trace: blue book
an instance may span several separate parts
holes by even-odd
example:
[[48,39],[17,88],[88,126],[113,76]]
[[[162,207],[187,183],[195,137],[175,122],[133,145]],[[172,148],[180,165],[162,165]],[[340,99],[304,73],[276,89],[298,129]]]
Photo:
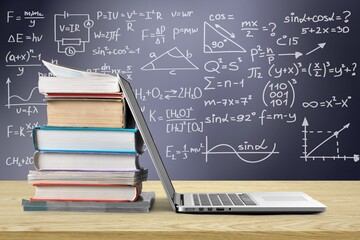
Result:
[[155,199],[155,192],[142,192],[137,201],[133,202],[82,202],[60,201],[31,201],[27,199],[23,199],[22,201],[23,211],[61,211],[84,212],[122,212],[126,213],[131,212],[149,212],[154,203]]
[[138,130],[137,129],[117,128],[102,128],[80,127],[62,127],[43,126],[34,128],[33,134],[34,146],[37,151],[60,152],[103,152],[126,153],[134,154],[143,152],[143,140]]

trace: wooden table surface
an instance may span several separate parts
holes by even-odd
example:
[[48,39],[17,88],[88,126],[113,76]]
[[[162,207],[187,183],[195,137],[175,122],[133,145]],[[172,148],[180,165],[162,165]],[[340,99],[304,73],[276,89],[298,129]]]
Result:
[[0,226],[0,239],[21,239],[25,240],[52,239],[172,239],[302,239],[360,239],[360,181],[212,181],[174,181],[177,192],[208,191],[303,191],[328,206],[327,212],[319,214],[240,215],[182,214],[177,214],[172,211],[160,182],[156,181],[149,181],[144,183],[144,191],[156,191],[156,201],[150,213],[94,213],[72,212],[24,212],[21,205],[21,199],[33,196],[35,189],[24,181],[2,181],[0,185],[0,207],[1,211]]

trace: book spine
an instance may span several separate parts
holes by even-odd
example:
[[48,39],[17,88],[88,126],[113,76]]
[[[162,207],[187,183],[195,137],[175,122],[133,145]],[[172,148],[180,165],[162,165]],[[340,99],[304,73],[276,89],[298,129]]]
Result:
[[39,150],[37,142],[37,131],[41,128],[39,127],[35,127],[33,130],[33,142],[34,148],[36,151],[40,151]]
[[40,170],[39,163],[40,152],[38,151],[36,151],[33,156],[34,162],[34,166],[36,170]]
[[140,132],[141,131],[136,131],[134,135],[135,139],[135,149],[137,153],[142,154],[144,151],[144,141]]

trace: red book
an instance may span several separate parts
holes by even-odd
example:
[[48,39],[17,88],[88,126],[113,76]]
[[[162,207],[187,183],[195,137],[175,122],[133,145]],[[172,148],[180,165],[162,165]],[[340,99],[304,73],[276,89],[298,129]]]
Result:
[[79,98],[102,99],[106,99],[110,98],[111,99],[121,99],[123,98],[123,94],[120,92],[118,93],[110,93],[106,94],[102,93],[49,93],[45,96],[48,98]]
[[75,201],[106,202],[131,202],[137,200],[141,192],[141,184],[135,185],[135,186],[116,184],[86,184],[78,183],[74,184],[64,183],[37,183],[32,185],[36,187],[36,192],[34,197],[29,199],[32,201]]

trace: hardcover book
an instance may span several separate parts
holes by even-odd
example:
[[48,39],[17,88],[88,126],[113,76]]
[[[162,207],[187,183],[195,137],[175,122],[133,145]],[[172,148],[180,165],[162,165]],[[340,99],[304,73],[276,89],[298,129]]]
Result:
[[85,171],[135,171],[140,169],[139,158],[139,154],[131,154],[127,153],[123,154],[102,152],[42,152],[36,151],[34,154],[34,164],[36,169],[43,170],[56,170]]
[[129,185],[113,184],[99,184],[77,183],[37,183],[32,185],[36,188],[35,196],[29,200],[33,201],[80,201],[103,202],[131,202],[136,201],[139,196],[141,192],[142,185],[138,184],[133,186]]
[[121,128],[129,127],[126,120],[126,105],[124,99],[98,98],[47,98],[47,126],[52,126],[86,127],[98,127]]
[[142,192],[137,201],[133,202],[83,202],[61,201],[32,201],[25,199],[22,200],[23,211],[61,211],[84,212],[109,212],[132,213],[144,213],[149,212],[155,201],[155,192]]
[[143,140],[138,130],[136,129],[114,128],[102,128],[60,127],[43,126],[34,128],[33,137],[35,149],[39,151],[52,151],[75,152],[106,152],[129,153],[142,153],[143,149]]
[[29,171],[28,177],[28,181],[30,184],[45,183],[70,183],[74,184],[79,183],[86,183],[93,184],[97,183],[104,184],[112,184],[131,185],[135,185],[147,180],[148,174],[148,170],[142,168],[138,170],[128,171],[108,171],[104,172],[100,171],[63,171],[41,170],[33,170]]

